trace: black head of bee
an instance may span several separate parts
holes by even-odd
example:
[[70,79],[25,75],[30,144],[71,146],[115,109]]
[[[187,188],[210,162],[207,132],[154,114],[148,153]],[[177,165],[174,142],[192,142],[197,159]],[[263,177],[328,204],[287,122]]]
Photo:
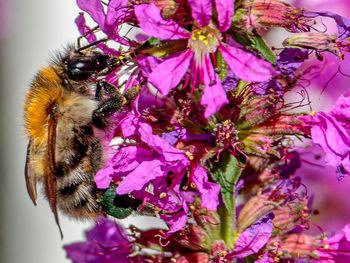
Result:
[[79,53],[71,58],[65,60],[67,74],[70,79],[78,81],[86,80],[91,77],[94,73],[98,73],[107,67],[108,60],[110,56],[102,54],[98,53],[99,54],[83,55]]

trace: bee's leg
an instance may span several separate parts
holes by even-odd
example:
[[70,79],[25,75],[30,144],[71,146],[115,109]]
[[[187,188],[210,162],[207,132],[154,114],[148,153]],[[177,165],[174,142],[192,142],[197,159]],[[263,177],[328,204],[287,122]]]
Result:
[[129,103],[135,99],[139,93],[140,91],[140,87],[138,84],[137,86],[133,86],[126,91],[123,95],[125,98],[127,102],[128,103]]
[[100,26],[96,26],[77,38],[77,48],[80,49],[81,47],[81,40],[89,34],[94,33],[94,31],[96,31],[99,27]]
[[99,81],[98,83],[97,81],[95,95],[96,100],[101,101],[102,97],[102,90],[106,92],[108,94],[117,97],[122,96],[118,88],[115,86],[105,81]]
[[106,127],[108,123],[106,119],[107,116],[111,113],[119,111],[126,102],[126,99],[121,95],[119,96],[113,97],[108,99],[100,105],[97,109],[93,111],[92,117],[92,121],[94,125],[100,128]]

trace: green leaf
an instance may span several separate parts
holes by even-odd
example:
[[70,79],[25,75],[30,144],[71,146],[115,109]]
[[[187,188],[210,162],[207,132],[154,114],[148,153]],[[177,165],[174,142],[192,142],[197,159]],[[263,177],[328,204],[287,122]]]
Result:
[[116,218],[121,219],[125,218],[130,215],[133,211],[135,206],[135,202],[136,200],[131,197],[127,195],[117,195],[116,192],[116,185],[112,184],[102,196],[98,201],[102,206],[103,207],[103,211],[112,216]]
[[270,62],[273,64],[276,64],[276,57],[275,55],[267,45],[262,37],[257,34],[253,35],[248,35],[249,38],[251,42],[251,47],[252,47],[256,50],[264,57]]
[[267,60],[273,64],[276,64],[276,57],[268,45],[267,45],[262,37],[256,33],[252,34],[246,34],[230,31],[229,32],[231,37],[238,43],[244,46],[250,47],[260,55],[267,59]]

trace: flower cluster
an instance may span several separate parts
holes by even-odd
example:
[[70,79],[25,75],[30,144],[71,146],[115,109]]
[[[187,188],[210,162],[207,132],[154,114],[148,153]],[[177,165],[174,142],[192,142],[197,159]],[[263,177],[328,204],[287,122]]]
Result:
[[[140,0],[136,1],[112,0],[105,2],[98,0],[77,0],[78,7],[84,11],[76,20],[79,31],[88,42],[110,56],[127,58],[122,65],[108,74],[104,80],[121,88],[126,95],[129,90],[137,91],[137,97],[121,110],[110,115],[112,128],[100,132],[112,156],[106,160],[106,164],[95,176],[96,187],[105,193],[99,199],[105,213],[115,218],[123,218],[136,209],[136,213],[158,217],[166,223],[167,228],[151,228],[144,230],[131,225],[126,229],[102,217],[94,229],[87,233],[87,241],[65,246],[69,258],[78,263],[99,262],[298,262],[350,262],[350,226],[346,225],[339,234],[329,235],[321,231],[317,237],[306,232],[312,225],[312,197],[296,172],[302,165],[302,150],[294,145],[296,140],[320,146],[325,154],[325,164],[334,167],[334,175],[340,181],[350,173],[350,100],[348,94],[341,95],[329,113],[309,110],[303,106],[310,106],[307,90],[313,69],[328,54],[335,57],[340,65],[350,50],[350,19],[328,11],[312,11],[275,0]],[[282,43],[284,48],[276,49],[269,46],[265,40],[266,32],[275,27],[284,28],[290,35]],[[319,31],[316,26],[325,17],[336,23],[336,32]],[[125,208],[125,204],[120,201],[125,196],[139,204]],[[98,26],[88,26],[85,20],[87,13]]]

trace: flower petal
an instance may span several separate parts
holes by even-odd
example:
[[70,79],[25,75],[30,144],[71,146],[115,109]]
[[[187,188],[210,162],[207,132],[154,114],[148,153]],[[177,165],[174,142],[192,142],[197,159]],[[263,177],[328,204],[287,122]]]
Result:
[[[84,16],[84,12],[83,14],[82,11],[76,19],[75,22],[81,35],[84,35],[86,39],[87,39],[89,43],[93,43],[97,41],[97,39],[95,35],[91,30],[86,24]],[[116,56],[120,54],[121,53],[117,51],[108,47],[103,43],[99,43],[95,45],[102,50],[104,52],[108,54],[114,55]]]
[[156,87],[160,91],[162,95],[167,95],[170,91],[170,90],[178,85],[186,72],[189,66],[189,64],[193,55],[192,51],[189,50],[181,54],[168,59],[163,62],[157,66],[149,76],[148,81]]
[[274,217],[274,213],[269,213],[257,221],[243,232],[240,236],[237,241],[235,250],[233,251],[234,257],[242,258],[257,252],[264,246],[270,237],[272,233],[273,226],[272,222]]
[[234,14],[234,0],[215,0],[216,8],[218,15],[218,20],[221,33],[226,31],[230,28],[232,20],[232,18]]
[[123,7],[126,7],[127,3],[127,1],[125,0],[110,0],[108,4],[107,12],[105,20],[106,25],[112,25],[118,21],[119,21],[122,16],[126,13],[127,13]]
[[200,194],[201,198],[201,205],[211,210],[216,210],[218,205],[219,205],[219,198],[220,186],[215,183],[208,182],[207,170],[201,166],[197,165],[194,170],[193,172],[193,176],[191,177],[196,186],[196,188]]
[[197,21],[200,25],[201,27],[206,26],[209,24],[211,16],[212,16],[212,1],[210,0],[188,0],[188,2],[191,8],[192,18]]
[[118,186],[116,190],[119,195],[127,194],[133,191],[141,190],[147,183],[154,179],[158,177],[164,176],[167,172],[162,169],[162,164],[166,161],[158,159],[155,159],[151,161],[144,161],[133,171],[127,175],[124,179]]
[[141,29],[148,34],[152,36],[160,39],[169,40],[183,39],[187,39],[191,36],[188,32],[181,28],[182,27],[172,20],[165,20],[161,15],[161,11],[153,4],[143,4],[135,6],[135,14],[138,21]]
[[204,115],[205,118],[209,118],[210,116],[214,114],[224,105],[228,103],[228,98],[227,100],[226,94],[223,88],[220,80],[217,74],[215,73],[211,63],[210,59],[207,55],[205,58],[205,63],[203,75],[204,83],[206,87],[203,92],[201,100],[201,104],[206,107]]
[[79,7],[81,9],[89,14],[92,18],[99,26],[103,27],[105,22],[105,15],[103,7],[100,0],[77,0],[77,4]]
[[349,37],[350,35],[350,30],[349,32],[350,25],[350,21],[349,19],[345,17],[329,11],[321,11],[319,12],[307,12],[304,14],[306,18],[307,17],[311,17],[313,18],[319,16],[323,16],[333,18],[336,24],[338,31],[338,36],[339,36],[338,40],[343,40]]
[[342,156],[348,152],[350,148],[350,140],[347,134],[345,129],[336,121],[334,117],[322,112],[320,112],[314,116],[314,120],[318,123],[312,127],[311,132],[312,139],[314,143],[318,144],[322,147],[326,154],[325,161],[326,159],[327,164],[334,166],[338,166]]
[[246,81],[253,81],[260,82],[265,81],[277,74],[270,63],[258,58],[252,54],[241,49],[231,46],[226,46],[220,45],[219,49],[222,53],[222,55],[229,66],[236,76]]

